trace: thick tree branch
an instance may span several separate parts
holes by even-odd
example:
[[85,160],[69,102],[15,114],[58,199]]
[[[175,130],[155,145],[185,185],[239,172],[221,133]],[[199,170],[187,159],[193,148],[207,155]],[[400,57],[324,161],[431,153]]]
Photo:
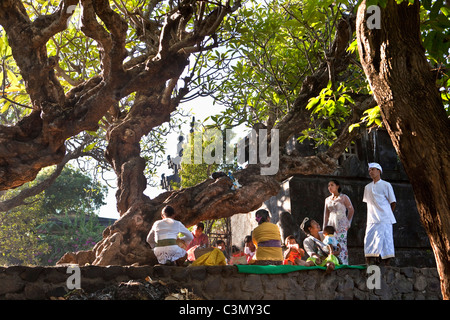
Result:
[[[125,42],[128,25],[118,14],[111,9],[108,0],[98,0],[94,2],[95,13],[103,21],[110,32],[111,46],[110,50],[112,50],[106,54],[110,57],[110,66],[104,66],[105,72],[114,74],[115,77],[123,77],[123,60],[127,57],[127,52],[125,48]],[[107,81],[110,79],[105,75]]]
[[35,34],[33,38],[33,46],[36,48],[46,44],[51,37],[67,28],[67,23],[73,12],[74,7],[78,4],[79,0],[65,0],[60,3],[59,9],[55,13],[48,15],[44,16],[40,16],[31,24],[31,28]]
[[108,77],[111,69],[111,59],[110,52],[113,46],[111,37],[107,30],[97,21],[96,11],[92,0],[81,0],[82,8],[82,14],[81,19],[82,23],[81,30],[85,35],[95,40],[98,44],[101,60],[102,61],[103,77]]
[[61,173],[67,163],[71,160],[76,159],[82,156],[88,155],[88,153],[83,152],[84,147],[85,149],[86,144],[84,144],[72,152],[66,154],[63,159],[56,167],[53,173],[49,177],[38,184],[32,187],[26,189],[22,191],[14,197],[0,202],[0,212],[5,212],[10,210],[21,205],[27,205],[26,200],[30,197],[38,195],[52,185],[53,183]]

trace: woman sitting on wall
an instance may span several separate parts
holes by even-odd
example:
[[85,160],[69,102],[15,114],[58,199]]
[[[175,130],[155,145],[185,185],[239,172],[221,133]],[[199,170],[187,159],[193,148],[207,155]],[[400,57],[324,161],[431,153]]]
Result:
[[256,247],[256,251],[254,259],[255,260],[254,265],[281,265],[283,261],[283,254],[281,246],[281,236],[279,228],[276,224],[270,223],[269,211],[261,209],[256,212],[255,216],[258,226],[253,230],[252,235],[253,242]]
[[329,273],[336,268],[334,267],[340,263],[336,257],[341,250],[330,252],[328,246],[322,242],[324,238],[323,234],[319,231],[321,230],[319,223],[306,217],[303,221],[300,227],[307,235],[303,242],[303,246],[307,254],[310,256],[306,261],[313,261],[315,265],[319,266],[326,267],[326,272]]

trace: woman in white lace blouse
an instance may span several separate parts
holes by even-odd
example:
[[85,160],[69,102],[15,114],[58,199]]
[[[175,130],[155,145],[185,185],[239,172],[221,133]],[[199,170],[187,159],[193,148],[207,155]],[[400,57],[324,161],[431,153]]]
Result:
[[[175,215],[175,210],[170,206],[166,206],[161,212],[162,219],[155,222],[146,239],[154,251],[154,253],[157,258],[159,263],[162,264],[172,265],[175,263],[178,265],[182,265],[187,257],[186,250],[177,245],[177,238],[188,243],[193,239],[192,233],[179,221],[172,219]],[[178,238],[179,233],[183,234],[185,237]]]
[[342,265],[343,264],[348,265],[347,233],[350,227],[354,212],[354,209],[348,196],[344,194],[341,194],[341,188],[339,182],[336,180],[331,180],[328,184],[328,189],[331,195],[325,199],[323,229],[328,225],[332,226],[336,229],[335,236],[341,247],[341,251],[338,257]]

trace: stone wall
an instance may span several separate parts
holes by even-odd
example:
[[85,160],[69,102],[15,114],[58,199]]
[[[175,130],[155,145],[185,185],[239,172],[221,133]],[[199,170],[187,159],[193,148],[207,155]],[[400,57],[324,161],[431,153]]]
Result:
[[[201,298],[211,300],[280,300],[299,299],[318,300],[322,299],[383,300],[400,299],[404,300],[425,299],[442,299],[438,274],[435,268],[408,268],[389,267],[381,268],[380,289],[367,289],[368,278],[373,274],[368,275],[366,270],[354,269],[340,269],[327,276],[322,270],[297,271],[285,274],[269,275],[247,274],[239,273],[236,266],[180,267],[156,266],[127,267],[115,266],[102,267],[98,266],[81,266],[81,289],[88,293],[96,292],[112,285],[133,280],[143,280],[148,276],[153,280],[160,280],[166,285],[178,288],[185,288]],[[68,292],[67,281],[72,274],[66,266],[50,267],[36,267],[15,266],[11,267],[0,267],[0,300],[35,299],[49,299],[53,297],[62,297]]]

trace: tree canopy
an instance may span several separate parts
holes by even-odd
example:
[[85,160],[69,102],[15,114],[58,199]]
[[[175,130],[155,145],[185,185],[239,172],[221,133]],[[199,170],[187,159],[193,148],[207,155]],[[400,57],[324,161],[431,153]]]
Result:
[[[216,72],[207,74],[203,82],[203,90],[215,97],[216,103],[226,105],[226,110],[213,118],[218,124],[231,126],[244,123],[250,127],[261,122],[271,127],[291,109],[305,79],[316,71],[322,63],[333,63],[333,59],[328,59],[327,54],[336,29],[336,25],[340,18],[350,19],[358,3],[351,1],[271,1],[264,4],[253,2],[239,11],[239,15],[228,18],[224,30],[230,40],[226,43],[226,49],[213,50],[205,54],[202,66],[216,65]],[[322,89],[319,95],[311,99],[307,108],[312,110],[311,120],[319,118],[328,120],[318,125],[313,125],[303,132],[305,138],[311,138],[320,143],[330,144],[334,141],[338,125],[351,115],[352,96],[372,93],[360,63],[358,54],[350,57],[351,61],[345,73],[337,76],[330,74],[330,81],[327,87]],[[420,8],[421,32],[425,53],[436,76],[436,83],[440,90],[445,109],[449,114],[449,81],[448,72],[449,54],[448,33],[450,25],[448,17],[449,9],[440,1],[424,1]],[[375,107],[365,111],[360,123],[355,124],[352,129],[363,123],[368,127],[382,124],[379,107]],[[355,33],[346,51],[357,53],[357,43]],[[367,6],[379,4],[377,1],[369,1]],[[379,1],[380,7],[387,4]],[[205,71],[199,66],[199,73]]]

